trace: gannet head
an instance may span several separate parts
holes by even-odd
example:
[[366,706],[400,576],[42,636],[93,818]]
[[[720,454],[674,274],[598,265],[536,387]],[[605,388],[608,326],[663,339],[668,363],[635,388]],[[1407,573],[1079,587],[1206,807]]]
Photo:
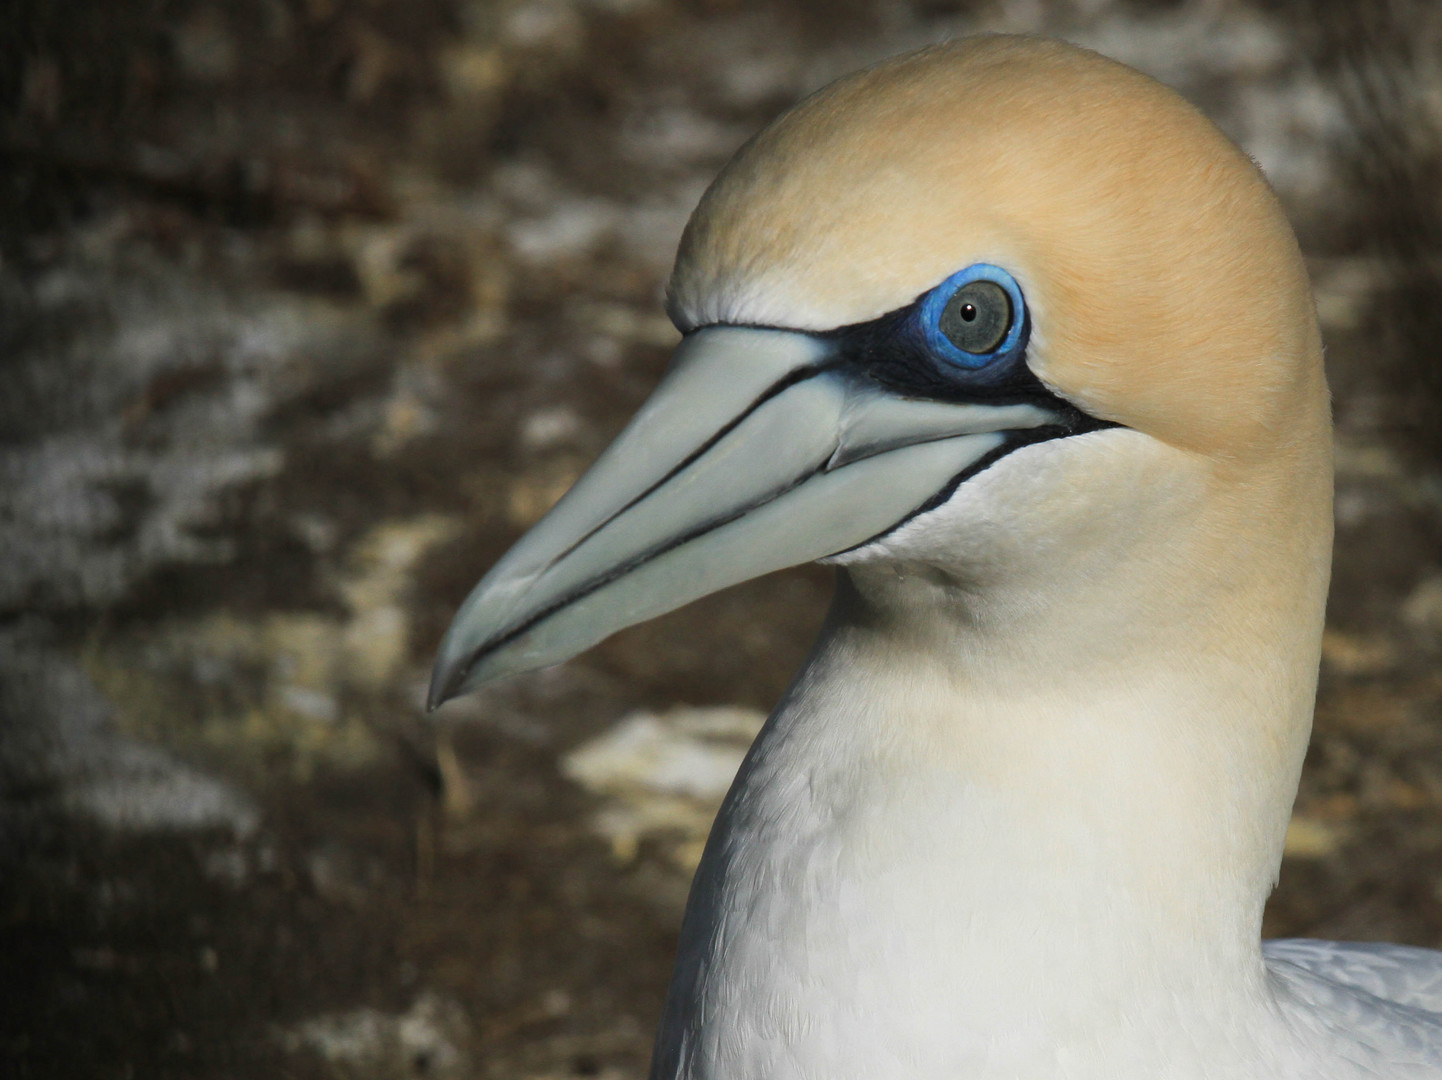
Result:
[[1192,508],[1194,543],[1299,555],[1312,579],[1325,580],[1325,543],[1295,540],[1327,532],[1330,453],[1327,402],[1310,291],[1292,232],[1256,166],[1191,105],[1152,79],[1083,49],[1041,39],[997,36],[965,39],[892,60],[844,79],[808,98],[744,145],[705,194],[686,229],[669,289],[671,316],[685,336],[660,387],[592,470],[474,589],[443,640],[430,689],[432,706],[488,679],[561,661],[621,629],[741,580],[809,560],[935,566],[954,574],[1003,575],[1033,554],[1131,528],[1121,516],[1177,499]]

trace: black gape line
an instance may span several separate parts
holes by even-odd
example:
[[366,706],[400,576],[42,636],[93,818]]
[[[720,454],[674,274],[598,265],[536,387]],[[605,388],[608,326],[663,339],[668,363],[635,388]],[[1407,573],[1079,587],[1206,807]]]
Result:
[[[1033,405],[1054,414],[1056,422],[1039,427],[1003,432],[1003,444],[968,466],[913,511],[865,541],[821,557],[828,558],[864,548],[890,534],[908,522],[948,501],[962,484],[1021,447],[1119,425],[1091,417],[1046,388],[1025,363],[1031,320],[1025,309],[1018,348],[999,362],[977,369],[958,368],[936,357],[927,346],[916,317],[924,298],[872,320],[809,335],[827,344],[828,356],[821,361],[795,369],[774,382],[662,476],[555,556],[548,567],[568,556],[619,517],[636,507],[698,460],[762,406],[798,384],[831,373],[910,399],[962,404]],[[481,659],[506,645],[565,608],[661,556],[730,523],[783,496],[829,468],[823,463],[753,500],[661,542],[584,583],[550,603],[476,652],[455,679],[459,684]],[[800,333],[785,327],[727,323],[693,328],[686,336],[705,330],[726,327]]]
[[1072,407],[1077,416],[1084,418],[1088,423],[1076,426],[1066,423],[1044,425],[1036,428],[1006,432],[1003,443],[958,473],[932,496],[911,512],[870,538],[825,557],[832,558],[860,550],[887,537],[909,522],[949,501],[961,485],[1011,453],[1024,447],[1088,432],[1122,426],[1113,422],[1096,420]]

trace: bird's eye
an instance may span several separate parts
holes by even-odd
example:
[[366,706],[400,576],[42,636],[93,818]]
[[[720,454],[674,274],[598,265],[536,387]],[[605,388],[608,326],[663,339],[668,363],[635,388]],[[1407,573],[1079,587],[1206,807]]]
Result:
[[959,288],[944,305],[939,320],[939,329],[953,345],[966,352],[977,354],[991,353],[1004,342],[1013,320],[1012,304],[1005,290],[993,281],[976,280]]
[[920,311],[923,330],[934,354],[954,365],[969,369],[986,367],[1001,357],[1011,355],[1024,346],[1025,305],[1019,286],[1005,270],[989,264],[976,264],[953,275],[924,297]]

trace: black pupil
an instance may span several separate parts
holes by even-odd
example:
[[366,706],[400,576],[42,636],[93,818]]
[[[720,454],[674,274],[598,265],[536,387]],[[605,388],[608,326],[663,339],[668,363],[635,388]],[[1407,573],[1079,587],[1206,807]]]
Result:
[[960,287],[946,303],[939,320],[939,329],[957,348],[969,353],[982,354],[992,352],[1004,342],[1012,326],[1014,316],[1010,296],[1000,285],[988,280],[977,280]]

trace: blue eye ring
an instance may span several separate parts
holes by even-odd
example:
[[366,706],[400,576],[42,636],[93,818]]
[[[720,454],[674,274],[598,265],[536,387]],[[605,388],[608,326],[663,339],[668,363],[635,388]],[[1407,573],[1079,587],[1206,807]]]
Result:
[[[987,263],[976,263],[952,275],[929,292],[922,301],[919,313],[922,330],[929,348],[933,354],[950,363],[968,370],[978,370],[1014,353],[1024,346],[1027,311],[1023,294],[1015,279],[1001,267]],[[941,318],[947,303],[960,288],[977,281],[991,282],[1004,290],[1011,303],[1011,323],[999,345],[987,353],[974,353],[963,350],[953,343],[940,328]]]

